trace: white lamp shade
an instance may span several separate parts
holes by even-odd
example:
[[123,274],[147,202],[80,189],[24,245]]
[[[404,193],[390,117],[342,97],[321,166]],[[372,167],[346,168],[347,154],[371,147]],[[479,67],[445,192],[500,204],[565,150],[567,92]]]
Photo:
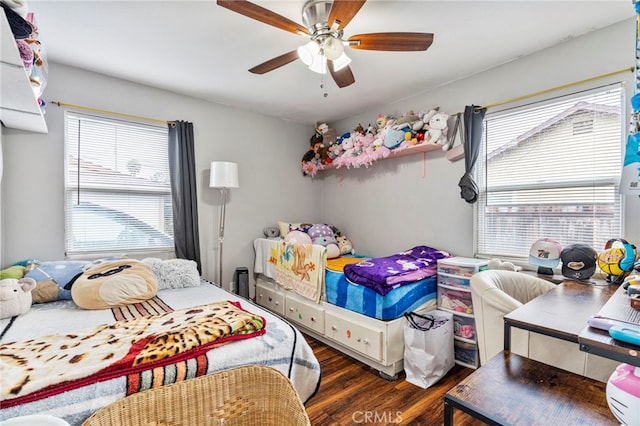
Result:
[[333,60],[333,66],[334,71],[337,71],[347,66],[351,61],[351,59],[343,52],[337,59]]
[[238,167],[237,163],[229,162],[225,162],[213,161],[210,166],[210,187],[215,188],[239,188],[238,171]]
[[319,55],[319,46],[315,41],[311,41],[306,44],[298,48],[297,51],[299,59],[307,66],[311,65],[315,56]]
[[326,59],[325,57],[321,55],[316,55],[318,56],[315,56],[313,61],[309,68],[312,71],[321,74],[326,74],[327,70]]

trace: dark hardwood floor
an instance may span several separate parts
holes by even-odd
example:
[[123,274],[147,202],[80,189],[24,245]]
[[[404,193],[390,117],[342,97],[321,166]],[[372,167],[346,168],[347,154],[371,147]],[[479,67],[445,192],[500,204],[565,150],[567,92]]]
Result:
[[[306,407],[312,426],[382,425],[427,426],[443,425],[443,395],[474,370],[457,365],[440,381],[427,389],[423,389],[406,381],[404,372],[400,373],[399,378],[393,382],[381,378],[377,371],[307,335],[306,337],[322,367],[322,380],[318,393],[307,402]],[[469,417],[465,414],[456,410],[454,417],[455,425],[482,425],[483,423]]]

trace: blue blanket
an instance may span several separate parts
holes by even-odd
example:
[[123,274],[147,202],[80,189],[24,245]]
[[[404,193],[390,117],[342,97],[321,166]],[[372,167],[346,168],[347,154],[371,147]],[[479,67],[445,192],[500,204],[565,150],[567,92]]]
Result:
[[449,253],[426,246],[417,246],[406,251],[389,256],[364,260],[358,263],[349,264],[344,267],[344,274],[350,281],[370,288],[382,295],[386,295],[393,289],[405,284],[412,283],[437,274],[437,260],[450,257]]

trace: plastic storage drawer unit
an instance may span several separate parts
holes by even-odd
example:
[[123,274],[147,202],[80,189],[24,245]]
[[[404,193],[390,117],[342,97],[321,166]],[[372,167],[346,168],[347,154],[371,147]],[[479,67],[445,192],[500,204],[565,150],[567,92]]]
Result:
[[454,354],[456,362],[462,365],[467,366],[471,368],[478,368],[478,353],[476,345],[474,344],[458,340],[454,340]]
[[454,314],[453,318],[454,324],[454,336],[465,339],[475,341],[476,339],[475,321],[473,317]]
[[450,257],[452,258],[441,259],[437,261],[437,272],[440,273],[460,275],[465,277],[469,277],[478,272],[488,269],[488,260],[458,257]]
[[470,290],[465,291],[460,289],[438,285],[438,306],[444,309],[456,313],[473,314],[473,310],[471,294]]
[[470,278],[444,273],[438,273],[438,284],[453,287],[470,288]]

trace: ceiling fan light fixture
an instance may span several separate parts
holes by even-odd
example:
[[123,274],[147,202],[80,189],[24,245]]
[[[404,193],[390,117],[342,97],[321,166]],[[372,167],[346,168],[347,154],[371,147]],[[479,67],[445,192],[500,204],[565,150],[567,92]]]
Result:
[[319,46],[315,41],[311,41],[304,45],[300,46],[297,50],[298,56],[305,65],[310,66],[313,62],[315,57],[319,55]]
[[323,44],[322,49],[327,59],[331,60],[335,60],[341,56],[344,52],[344,45],[341,39],[331,36],[326,38]]
[[326,74],[327,72],[327,66],[326,59],[324,56],[317,54],[319,55],[315,56],[313,61],[310,66],[309,64],[309,69],[314,72],[321,74]]
[[337,59],[333,60],[333,67],[334,71],[337,71],[345,67],[351,63],[351,59],[343,52]]

